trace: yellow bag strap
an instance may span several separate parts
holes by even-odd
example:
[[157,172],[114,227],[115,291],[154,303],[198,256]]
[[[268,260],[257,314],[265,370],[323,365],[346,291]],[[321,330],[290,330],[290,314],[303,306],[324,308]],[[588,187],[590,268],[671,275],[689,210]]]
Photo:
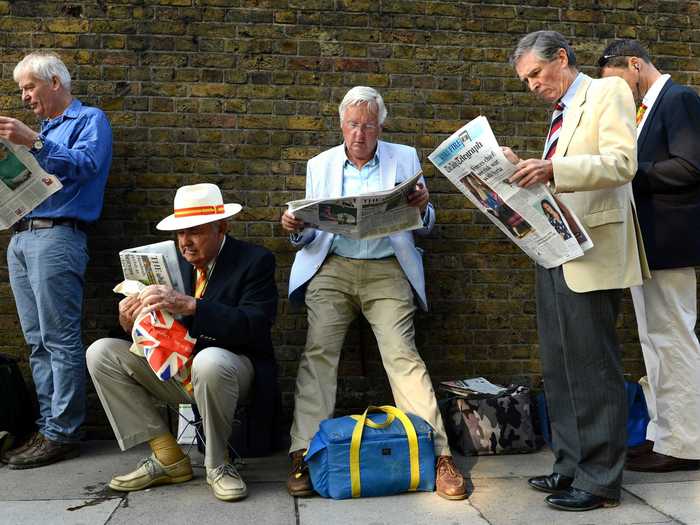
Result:
[[[416,491],[420,481],[418,439],[414,426],[406,414],[397,408],[389,405],[379,407],[369,406],[361,416],[352,416],[357,422],[353,430],[351,439],[350,458],[351,492],[353,499],[361,496],[360,466],[360,449],[363,431],[365,425],[375,428],[387,428],[397,417],[402,424],[406,433],[409,447],[410,477],[409,491]],[[383,412],[387,414],[386,422],[379,424],[366,419],[368,412]]]

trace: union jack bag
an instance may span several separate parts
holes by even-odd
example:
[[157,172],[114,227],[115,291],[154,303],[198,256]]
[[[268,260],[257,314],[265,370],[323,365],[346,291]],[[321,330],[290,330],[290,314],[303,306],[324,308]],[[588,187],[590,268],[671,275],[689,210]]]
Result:
[[140,315],[134,324],[132,331],[133,344],[130,350],[135,354],[145,357],[151,368],[160,380],[167,381],[173,378],[182,383],[186,391],[191,394],[193,389],[191,383],[191,370],[192,354],[196,339],[189,336],[187,330],[183,324],[173,318],[171,314],[165,311],[156,310],[146,314]]

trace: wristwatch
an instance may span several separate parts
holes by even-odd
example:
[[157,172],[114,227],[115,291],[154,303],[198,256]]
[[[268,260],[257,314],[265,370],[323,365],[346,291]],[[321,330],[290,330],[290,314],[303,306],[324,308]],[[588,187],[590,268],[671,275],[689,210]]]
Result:
[[30,150],[32,153],[36,153],[40,151],[44,146],[44,144],[43,137],[39,134],[33,143],[32,146]]

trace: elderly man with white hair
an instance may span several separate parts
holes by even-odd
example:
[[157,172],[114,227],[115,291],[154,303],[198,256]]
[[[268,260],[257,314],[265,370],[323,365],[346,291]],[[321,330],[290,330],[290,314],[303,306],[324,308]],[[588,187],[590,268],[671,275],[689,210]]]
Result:
[[[287,485],[290,495],[305,496],[313,493],[303,454],[321,421],[332,416],[336,399],[337,368],[344,339],[350,324],[361,312],[373,329],[397,407],[425,419],[435,429],[436,481],[438,495],[448,499],[466,499],[465,482],[453,462],[430,378],[414,343],[414,294],[421,308],[428,310],[421,253],[414,245],[414,234],[427,235],[435,223],[435,214],[423,179],[410,196],[410,204],[421,209],[424,228],[413,231],[403,231],[373,240],[355,240],[308,227],[287,210],[280,221],[293,245],[300,248],[291,270],[289,293],[291,302],[305,302],[308,316],[308,330],[305,350],[301,358],[297,377],[290,452],[292,466]],[[389,189],[418,173],[421,169],[416,150],[411,147],[378,141],[387,113],[381,94],[369,87],[357,86],[348,91],[339,107],[343,144],[323,152],[307,162],[306,198],[337,197]]]
[[32,53],[23,58],[14,69],[14,79],[19,86],[23,103],[42,121],[38,132],[15,118],[0,116],[0,139],[27,147],[44,170],[58,177],[63,186],[13,226],[7,253],[10,282],[25,339],[30,348],[30,363],[39,403],[38,432],[3,457],[12,469],[29,469],[77,456],[79,452],[79,429],[85,417],[85,361],[81,330],[84,277],[88,259],[85,226],[97,220],[102,210],[104,190],[112,159],[112,132],[107,118],[101,110],[84,105],[71,95],[71,78],[66,66],[56,55],[48,53]]

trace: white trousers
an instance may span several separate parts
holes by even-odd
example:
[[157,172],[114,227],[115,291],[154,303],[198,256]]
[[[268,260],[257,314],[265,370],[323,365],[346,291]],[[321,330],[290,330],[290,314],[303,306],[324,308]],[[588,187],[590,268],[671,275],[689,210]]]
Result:
[[631,288],[641,345],[647,372],[647,380],[642,382],[651,420],[647,430],[647,439],[654,441],[654,452],[684,459],[700,459],[700,345],[694,331],[697,317],[697,288],[695,268],[684,268],[652,271],[652,280],[645,281],[643,285]]

